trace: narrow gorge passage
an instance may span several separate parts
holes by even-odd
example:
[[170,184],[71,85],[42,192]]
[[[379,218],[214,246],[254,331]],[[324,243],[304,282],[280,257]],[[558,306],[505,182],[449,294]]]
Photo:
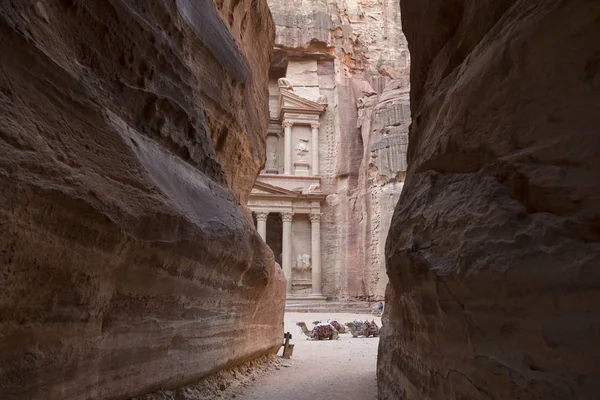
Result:
[[[600,385],[600,0],[0,0],[0,231],[0,400],[196,400],[232,398],[247,400],[373,400],[598,400]],[[380,339],[354,339],[342,334],[338,341],[307,341],[294,323],[299,320],[352,319],[361,302],[384,307]],[[295,352],[291,360],[277,360],[285,330],[294,333]],[[319,310],[322,315],[294,314],[291,310]]]

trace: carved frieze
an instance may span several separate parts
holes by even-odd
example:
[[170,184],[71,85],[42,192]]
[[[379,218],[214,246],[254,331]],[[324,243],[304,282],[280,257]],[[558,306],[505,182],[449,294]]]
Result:
[[293,205],[295,206],[293,207],[306,208],[310,208],[312,202],[308,201],[294,201]]
[[317,121],[319,120],[319,116],[317,115],[306,114],[292,113],[285,113],[285,117],[286,119],[290,119],[302,121],[312,121],[316,120]]
[[266,200],[260,199],[261,200],[253,199],[249,199],[248,202],[248,206],[251,207],[290,207],[291,209],[292,203],[291,201]]

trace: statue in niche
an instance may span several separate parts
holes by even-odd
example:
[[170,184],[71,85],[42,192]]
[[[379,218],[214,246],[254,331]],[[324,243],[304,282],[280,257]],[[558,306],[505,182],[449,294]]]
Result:
[[269,150],[267,157],[267,166],[271,169],[276,168],[277,160],[276,148],[272,147]]
[[301,253],[297,255],[296,266],[298,268],[307,268],[311,267],[311,256],[305,253]]
[[277,169],[277,141],[269,140],[267,142],[267,158],[266,167],[268,170],[272,170]]
[[293,86],[290,81],[286,78],[279,78],[278,81],[278,85],[281,91],[282,90],[287,90],[293,92],[294,92]]
[[295,149],[297,154],[300,159],[304,158],[308,152],[309,151],[308,146],[308,142],[310,142],[306,139],[299,139],[298,144]]

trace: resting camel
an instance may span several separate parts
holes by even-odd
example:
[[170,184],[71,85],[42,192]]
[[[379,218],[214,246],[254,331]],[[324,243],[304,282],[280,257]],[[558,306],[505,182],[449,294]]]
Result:
[[368,337],[370,336],[375,337],[379,336],[379,328],[374,321],[370,322],[366,321],[355,321],[346,323],[346,326],[348,326],[353,337],[363,336],[364,337]]
[[[345,326],[341,324],[336,320],[328,320],[327,323],[331,324],[340,334],[347,333],[346,328]],[[319,320],[315,321],[312,321],[313,325],[318,325],[322,322]]]
[[347,333],[346,328],[346,327],[335,320],[331,321],[331,320],[327,322],[330,323],[338,332],[339,333]]
[[314,340],[322,340],[326,339],[333,340],[337,340],[339,337],[339,333],[332,324],[328,323],[323,323],[316,325],[310,332],[304,322],[298,322],[296,325],[300,327],[305,335]]

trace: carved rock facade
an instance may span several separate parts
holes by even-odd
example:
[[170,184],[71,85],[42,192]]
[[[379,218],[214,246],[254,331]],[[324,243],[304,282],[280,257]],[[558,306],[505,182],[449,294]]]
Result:
[[379,399],[597,399],[600,373],[598,337],[598,305],[600,301],[600,137],[597,130],[600,125],[600,59],[598,50],[600,3],[587,1],[492,1],[402,0],[403,25],[412,53],[411,82],[412,125],[407,180],[391,224],[386,250],[389,279],[378,366]]
[[278,349],[282,334],[284,278],[270,251],[257,234],[239,200],[245,201],[265,156],[264,138],[268,123],[267,75],[274,29],[266,2],[246,0],[217,7],[210,1],[44,1],[30,2],[3,2],[0,14],[2,69],[0,76],[0,187],[0,383],[2,399],[121,399],[160,387],[170,387],[202,377],[221,368]]
[[[323,214],[320,229],[322,293],[326,297],[340,299],[383,299],[386,278],[383,257],[385,238],[394,205],[399,197],[406,168],[406,144],[410,115],[408,101],[408,74],[409,52],[399,23],[400,7],[396,0],[371,1],[305,0],[296,1],[268,0],[276,25],[276,47],[269,80],[271,122],[267,142],[267,162],[259,181],[288,190],[321,195],[316,211]],[[261,193],[263,205],[251,208],[258,212],[268,211],[273,218],[267,227],[267,242],[285,265],[302,253],[311,254],[311,226],[305,215],[294,223],[292,231],[298,234],[291,245],[299,244],[287,262],[283,262],[280,232],[282,228],[278,208],[265,206]],[[310,277],[290,267],[293,293],[296,298],[312,293]],[[297,107],[286,106],[286,99],[290,100]]]

